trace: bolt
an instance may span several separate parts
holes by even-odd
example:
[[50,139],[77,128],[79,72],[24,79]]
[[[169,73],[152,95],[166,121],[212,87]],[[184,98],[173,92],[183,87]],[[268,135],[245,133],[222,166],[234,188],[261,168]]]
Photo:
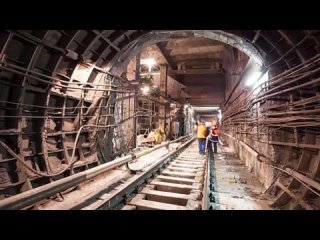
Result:
[[210,202],[215,202],[215,199],[213,194],[211,192],[209,195]]

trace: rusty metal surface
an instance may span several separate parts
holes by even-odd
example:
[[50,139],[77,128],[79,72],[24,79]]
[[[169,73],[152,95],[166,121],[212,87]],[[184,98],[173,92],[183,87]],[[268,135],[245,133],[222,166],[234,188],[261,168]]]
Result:
[[[294,67],[301,63],[308,64],[308,60],[319,53],[319,30],[262,30],[186,31],[118,30],[1,30],[0,38],[0,138],[30,166],[37,171],[48,174],[53,174],[66,166],[71,158],[71,151],[76,141],[76,135],[81,125],[86,124],[107,126],[111,122],[110,114],[114,105],[108,101],[110,94],[110,83],[114,77],[104,72],[112,65],[115,73],[122,73],[126,64],[141,48],[156,43],[166,41],[171,38],[182,39],[186,37],[203,37],[227,42],[237,48],[241,48],[250,55],[262,56],[267,66],[277,73],[287,70],[295,71]],[[6,187],[0,189],[1,197],[8,197],[46,184],[71,174],[71,171],[80,172],[99,165],[114,158],[119,152],[113,152],[110,129],[87,129],[81,132],[74,156],[78,163],[62,175],[49,179],[32,174],[22,164],[1,148],[0,168],[5,168],[10,178],[3,172]],[[270,101],[269,105],[278,106],[274,111],[281,111],[288,115],[284,120],[293,128],[298,128],[298,130],[286,130],[271,140],[277,143],[295,144],[303,157],[297,158],[298,166],[309,165],[308,175],[313,179],[319,178],[319,158],[303,146],[319,145],[317,138],[311,141],[305,141],[307,132],[312,131],[318,136],[317,121],[310,121],[306,124],[302,124],[297,115],[303,105],[299,105],[299,101],[309,101],[317,95],[318,81],[309,83],[309,78],[318,79],[316,74],[285,85],[273,85],[282,88],[284,92],[276,94],[272,91],[258,101]],[[283,110],[280,105],[289,102],[295,106],[294,115],[290,109]],[[307,103],[307,110],[314,110],[317,102]],[[193,100],[201,104],[210,101],[220,101],[220,99]],[[237,91],[234,96],[240,96],[235,103],[240,102],[244,96]],[[303,80],[310,85],[294,86]],[[241,69],[240,64],[235,69],[234,75]],[[280,137],[290,135],[289,141]],[[242,127],[235,132],[246,132]],[[286,151],[295,147],[288,145]],[[267,120],[261,123],[271,125]],[[121,86],[123,80],[117,78]],[[229,75],[226,82],[231,82]],[[273,106],[262,106],[268,109]],[[301,171],[307,171],[304,166]],[[311,194],[304,192],[306,196]]]
[[103,164],[99,166],[76,174],[63,178],[51,183],[22,193],[0,201],[0,209],[10,210],[11,209],[21,209],[27,207],[47,198],[70,188],[76,186],[85,181],[93,178],[105,172],[127,163],[146,154],[154,151],[160,148],[166,147],[173,143],[181,141],[189,137],[187,136],[178,139],[155,147],[138,153],[114,160],[114,161]]

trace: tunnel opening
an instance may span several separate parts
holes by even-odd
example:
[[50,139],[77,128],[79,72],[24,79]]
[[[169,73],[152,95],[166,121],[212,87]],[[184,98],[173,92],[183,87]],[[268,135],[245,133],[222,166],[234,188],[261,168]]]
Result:
[[[210,123],[215,122],[221,129],[221,140],[232,149],[272,195],[274,199],[273,205],[286,209],[319,209],[320,174],[319,143],[319,30],[261,30],[249,31],[229,30],[159,31],[125,30],[121,31],[107,30],[79,30],[17,31],[0,31],[0,139],[2,143],[0,150],[0,200],[48,183],[97,166],[137,151],[141,146],[151,147],[167,138],[171,140],[193,133],[195,123],[200,120]],[[8,149],[17,154],[12,155]]]

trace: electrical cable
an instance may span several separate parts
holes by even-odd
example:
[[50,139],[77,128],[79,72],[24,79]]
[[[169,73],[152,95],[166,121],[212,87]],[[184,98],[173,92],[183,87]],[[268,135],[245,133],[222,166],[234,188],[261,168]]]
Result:
[[29,170],[35,174],[44,177],[54,177],[63,173],[64,173],[70,166],[72,171],[72,169],[73,164],[79,160],[73,160],[75,156],[76,146],[77,146],[80,134],[84,127],[91,127],[104,128],[111,127],[116,126],[114,127],[121,125],[119,124],[115,125],[108,125],[104,126],[98,125],[84,125],[80,127],[77,133],[73,147],[73,149],[70,161],[69,162],[65,168],[60,171],[56,173],[50,174],[45,174],[37,171],[32,168],[19,156],[8,146],[2,141],[0,139],[0,145],[6,149],[14,158],[20,162]]

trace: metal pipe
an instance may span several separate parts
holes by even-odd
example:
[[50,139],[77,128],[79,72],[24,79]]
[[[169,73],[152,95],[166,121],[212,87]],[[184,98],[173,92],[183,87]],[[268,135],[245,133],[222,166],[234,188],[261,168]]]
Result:
[[[310,32],[306,35],[305,35],[303,39],[298,42],[298,43],[293,46],[285,53],[281,55],[281,57],[271,63],[266,67],[269,68],[276,63],[280,61],[293,50],[295,49],[296,50],[298,46],[302,44],[311,34],[313,32]],[[303,61],[302,63],[304,63]]]
[[230,92],[224,104],[224,106],[226,106],[230,100],[234,92],[237,88],[243,79],[245,75],[246,75],[250,68],[249,65],[250,65],[250,61],[248,61],[245,68],[240,77],[236,83],[233,88]]
[[265,94],[261,97],[254,99],[253,99],[250,101],[242,108],[237,112],[234,113],[229,116],[226,116],[223,118],[227,119],[240,113],[246,111],[256,103],[274,96],[279,95],[283,93],[289,92],[294,90],[299,89],[303,87],[318,83],[320,82],[320,78],[317,78],[317,79],[307,82],[303,83],[299,85],[281,90],[277,92],[266,95]]
[[[310,65],[314,64],[319,61],[320,61],[320,59],[318,59],[319,55],[317,55],[317,56],[310,59],[306,62],[313,60],[315,61],[310,63],[307,65],[303,66],[294,72],[292,72],[284,74],[283,73],[276,76],[272,78],[268,81],[268,87],[269,87],[280,82],[285,78],[289,76],[291,76],[295,77],[294,79],[289,82],[286,81],[285,83],[281,85],[264,92],[262,96],[266,95],[271,92],[278,88],[288,84],[289,83],[293,83],[301,79],[317,72],[320,68],[315,69],[311,71],[310,70],[306,73],[303,74],[305,75],[298,75],[300,70],[301,71],[303,70]],[[241,101],[235,106],[234,106],[233,110],[235,109],[239,109],[239,107],[244,108],[246,108],[241,106],[243,106],[243,102],[247,100],[257,89],[261,87],[264,83],[262,83],[255,87],[242,101]],[[249,101],[249,102],[245,104],[247,106],[251,104],[249,103],[253,101]],[[227,114],[225,112],[225,118],[227,118]],[[295,68],[292,69],[296,69],[296,66]]]
[[[80,87],[74,87],[61,85],[56,83],[45,80],[27,73],[25,73],[12,69],[6,67],[0,66],[0,69],[6,70],[14,73],[29,77],[33,79],[37,80],[40,82],[47,83],[45,84],[56,86],[60,88],[75,89],[82,90],[101,91],[124,92],[122,93],[130,93],[133,91],[128,91],[112,89],[113,88],[107,89],[90,88]],[[66,82],[66,84],[71,85],[71,84],[78,85],[90,85],[94,86],[97,84],[85,83],[78,83]],[[60,82],[64,82],[61,80],[56,80],[56,81]],[[51,77],[45,76],[48,78],[52,79]],[[99,86],[103,86],[105,85],[100,84],[99,85]],[[106,85],[106,86],[110,87],[110,85]]]
[[[77,85],[82,84],[89,84],[95,86],[102,86],[115,87],[115,85],[109,84],[91,83],[83,83],[71,82],[67,81],[57,78],[52,77],[48,75],[43,74],[32,70],[28,70],[27,68],[19,66],[12,64],[7,63],[6,66],[8,66],[7,68],[5,67],[2,68],[9,70],[7,71],[14,70],[9,68],[10,67],[15,68],[21,70],[32,73],[36,75],[42,76],[43,77],[48,78],[51,80],[53,80],[61,82],[68,84],[73,84]],[[121,77],[117,76],[114,75],[107,72],[105,72],[105,75],[109,75],[115,78],[121,79]],[[22,74],[24,74],[23,72]]]
[[166,143],[145,151],[120,158],[85,171],[72,175],[48,184],[22,193],[2,200],[0,202],[0,210],[18,210],[36,203],[51,196],[63,191],[67,189],[75,186],[85,181],[93,178],[99,175],[129,162],[144,155],[154,151],[160,148],[165,147],[173,143],[184,140],[190,136],[185,136],[170,142]]

